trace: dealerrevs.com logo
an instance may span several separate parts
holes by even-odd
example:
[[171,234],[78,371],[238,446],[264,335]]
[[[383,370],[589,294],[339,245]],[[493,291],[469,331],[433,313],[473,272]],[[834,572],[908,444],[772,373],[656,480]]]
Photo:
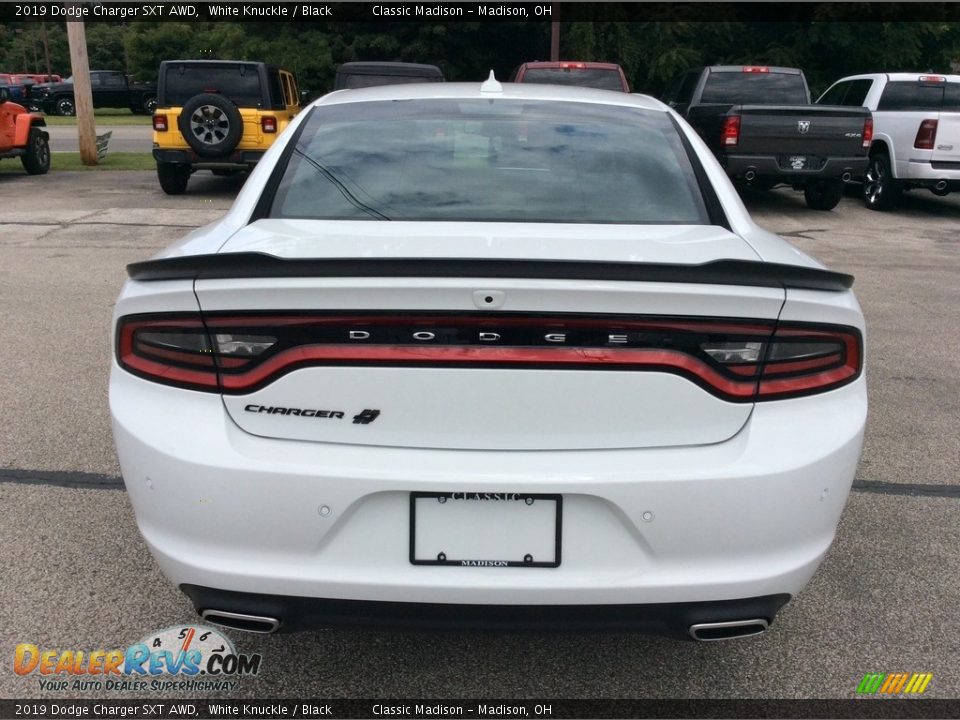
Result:
[[14,672],[20,676],[36,677],[42,691],[80,691],[84,690],[111,691],[199,691],[233,690],[239,684],[238,677],[258,675],[262,658],[260,654],[238,654],[231,640],[218,630],[198,625],[170,627],[148,635],[136,643],[124,649],[69,650],[44,649],[35,644],[19,643],[14,650]]

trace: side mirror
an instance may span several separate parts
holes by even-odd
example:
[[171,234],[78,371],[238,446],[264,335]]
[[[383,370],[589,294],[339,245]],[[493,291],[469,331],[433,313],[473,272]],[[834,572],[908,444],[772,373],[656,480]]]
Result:
[[299,94],[301,103],[304,103],[308,101],[309,97],[309,91],[303,90],[301,90]]
[[6,103],[9,98],[9,91],[8,87],[4,86],[0,88],[0,104]]

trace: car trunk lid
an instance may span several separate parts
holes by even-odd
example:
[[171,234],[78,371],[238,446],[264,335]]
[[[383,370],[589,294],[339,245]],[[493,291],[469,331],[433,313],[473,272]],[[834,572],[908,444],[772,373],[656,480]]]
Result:
[[[222,368],[223,402],[232,420],[247,433],[278,439],[417,448],[557,451],[695,445],[721,442],[741,431],[752,409],[750,376],[730,377],[709,360],[686,358],[680,345],[721,347],[726,338],[767,338],[784,300],[783,286],[736,284],[729,274],[719,283],[697,281],[694,269],[721,258],[761,266],[749,245],[728,230],[710,226],[580,226],[523,224],[332,222],[263,219],[238,232],[220,251],[224,267],[262,251],[305,271],[275,272],[265,257],[261,270],[202,274],[194,286],[210,333],[234,343],[266,338],[278,343],[257,369]],[[629,273],[668,264],[679,271],[690,268],[692,281],[681,276],[629,279]]]

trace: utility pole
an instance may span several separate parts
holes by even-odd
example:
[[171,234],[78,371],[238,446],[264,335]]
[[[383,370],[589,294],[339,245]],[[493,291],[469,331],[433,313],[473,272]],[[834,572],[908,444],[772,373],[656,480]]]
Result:
[[48,37],[48,36],[45,22],[41,22],[41,33],[46,65],[46,72],[49,77],[52,73]]
[[551,22],[551,40],[550,59],[553,63],[559,61],[560,31],[560,11],[561,3],[552,3],[552,10],[553,14]]
[[66,22],[70,53],[73,79],[74,101],[77,120],[78,136],[81,160],[84,165],[98,165],[95,123],[84,22],[80,21],[74,22]]

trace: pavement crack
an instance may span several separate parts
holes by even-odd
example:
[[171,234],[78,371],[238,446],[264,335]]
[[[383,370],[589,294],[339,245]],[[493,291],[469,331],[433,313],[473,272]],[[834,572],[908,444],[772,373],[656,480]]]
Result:
[[935,497],[960,498],[960,485],[938,484],[904,483],[862,480],[857,479],[852,486],[852,491],[880,494],[913,496],[914,497]]
[[801,238],[811,240],[815,240],[818,238],[811,237],[806,233],[820,233],[827,232],[827,229],[818,229],[815,228],[811,229],[805,229],[787,232],[779,232],[778,235],[784,238]]
[[113,475],[75,471],[53,471],[0,468],[0,482],[35,485],[47,485],[76,488],[88,488],[118,490],[124,489],[123,481],[121,477]]

